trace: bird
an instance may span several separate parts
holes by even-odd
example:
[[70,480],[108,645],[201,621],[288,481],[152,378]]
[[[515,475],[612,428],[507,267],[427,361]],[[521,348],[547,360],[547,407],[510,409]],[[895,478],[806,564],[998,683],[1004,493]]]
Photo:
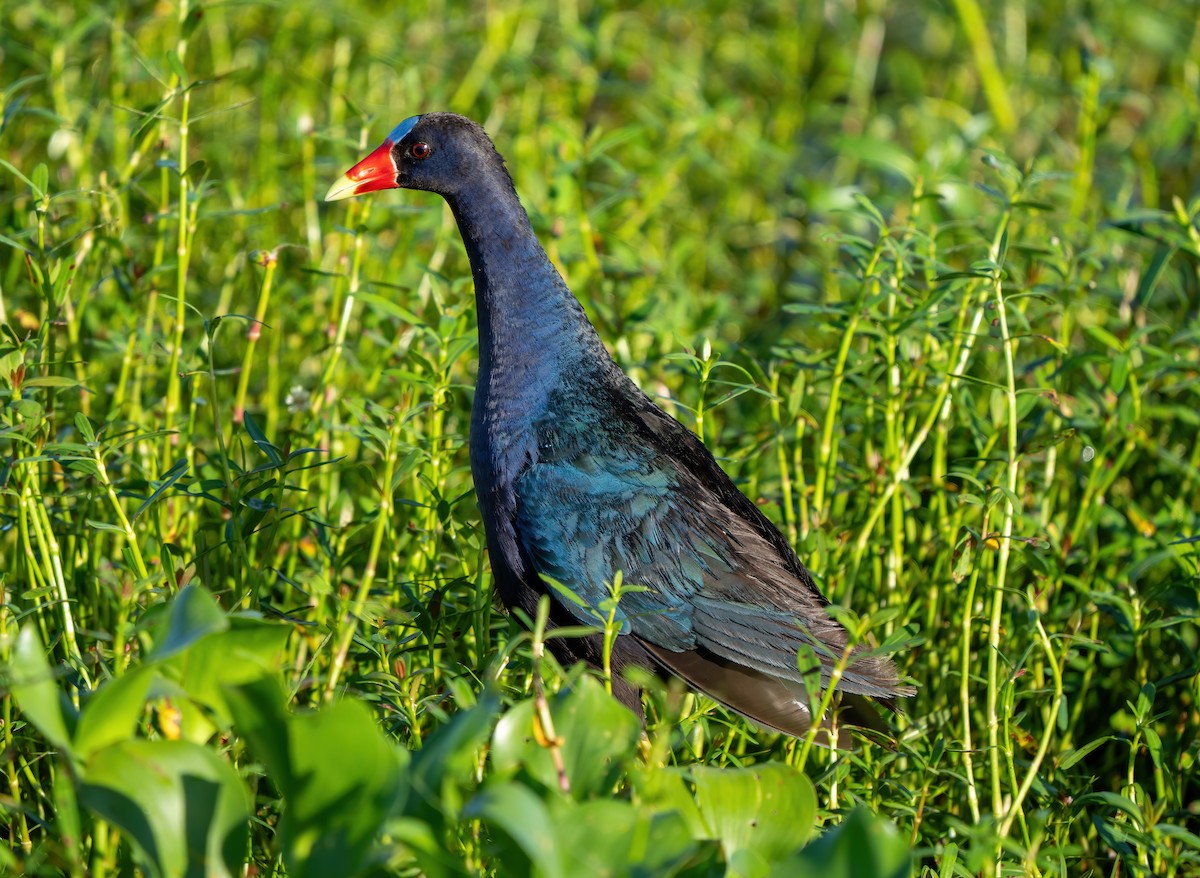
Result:
[[[610,596],[615,576],[634,586],[617,603],[610,663],[612,695],[644,719],[639,688],[623,672],[637,666],[663,677],[671,675],[767,730],[803,737],[814,721],[798,655],[806,646],[819,661],[822,690],[829,686],[847,649],[847,631],[827,613],[828,601],[784,536],[728,476],[696,434],[658,407],[616,364],[582,307],[539,242],[504,161],[482,126],[458,113],[431,112],[407,118],[329,189],[326,202],[393,188],[436,192],[450,205],[469,259],[476,297],[479,365],[470,423],[469,457],[495,586],[504,604],[534,618],[542,595],[550,596],[552,626],[596,625],[596,607]],[[912,694],[891,660],[856,644],[837,685],[844,699],[874,700],[894,710],[895,698]],[[549,641],[561,663],[603,667],[603,637],[597,634]]]

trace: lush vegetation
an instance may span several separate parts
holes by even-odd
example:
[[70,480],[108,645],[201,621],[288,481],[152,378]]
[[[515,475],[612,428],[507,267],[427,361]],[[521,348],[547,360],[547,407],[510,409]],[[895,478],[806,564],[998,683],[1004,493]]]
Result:
[[[655,875],[1199,875],[1200,267],[1200,17],[1190,2],[966,0],[919,9],[882,0],[799,4],[649,4],[637,10],[574,2],[322,4],[101,5],[10,0],[0,11],[0,639],[3,745],[0,872],[31,875],[198,874]],[[623,367],[702,437],[795,545],[859,637],[890,644],[918,691],[894,720],[896,737],[837,752],[765,733],[676,686],[648,680],[646,733],[581,669],[556,667],[538,622],[503,616],[492,596],[465,451],[475,345],[470,273],[449,213],[435,197],[400,192],[324,206],[324,189],[404,116],[445,107],[483,120],[508,160],[537,230]]]

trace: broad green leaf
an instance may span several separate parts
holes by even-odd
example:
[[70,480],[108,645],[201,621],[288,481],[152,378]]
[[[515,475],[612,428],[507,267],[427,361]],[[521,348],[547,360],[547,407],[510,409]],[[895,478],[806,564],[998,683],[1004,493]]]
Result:
[[699,839],[711,837],[693,796],[684,783],[685,771],[678,769],[660,769],[649,767],[634,768],[630,773],[635,799],[655,811],[675,813],[684,821],[692,837]]
[[631,873],[639,878],[654,878],[661,875],[675,874],[677,868],[691,859],[698,847],[697,841],[692,834],[685,819],[678,813],[671,811],[648,812],[643,809],[640,818],[635,824],[627,839],[629,861],[632,867]]
[[[632,754],[638,740],[639,724],[636,717],[608,694],[594,678],[584,676],[572,689],[560,692],[550,701],[550,711],[572,797],[579,799],[606,794],[615,782],[623,761]],[[498,772],[512,771],[521,765],[547,789],[558,789],[558,773],[549,748],[538,741],[534,731],[535,703],[530,699],[517,705],[500,720],[493,737],[491,757]]]
[[68,731],[59,690],[36,628],[32,622],[27,622],[19,632],[13,652],[11,666],[12,679],[10,687],[17,704],[25,715],[49,742],[68,754],[72,753],[71,737]]
[[515,853],[523,854],[534,866],[532,873],[542,878],[560,878],[580,874],[596,874],[564,870],[559,854],[560,844],[545,804],[529,788],[513,783],[504,783],[492,786],[475,796],[464,809],[464,816],[481,819],[504,832],[505,839],[500,840],[501,852],[500,861],[508,863],[510,874],[521,875],[520,863],[513,863]]
[[448,849],[440,835],[430,823],[413,818],[401,817],[388,822],[386,829],[389,838],[404,845],[418,865],[424,878],[476,878],[479,872],[469,870],[461,859]]
[[217,878],[241,874],[248,834],[251,799],[236,771],[212,750],[190,742],[134,739],[120,742],[95,753],[86,765],[79,799],[88,808],[122,829],[131,841],[148,874],[164,878]]
[[371,854],[380,828],[404,799],[408,790],[401,768],[402,752],[386,739],[370,711],[358,701],[344,700],[322,711],[290,717],[287,724],[290,775],[275,778],[285,796],[285,810],[280,829],[285,863],[292,878],[356,874]]
[[[225,699],[227,687],[250,683],[278,671],[290,629],[288,625],[252,618],[233,616],[227,618],[229,628],[203,638],[165,664],[166,668],[175,670],[178,683],[190,698],[204,706],[218,725],[228,725],[232,718]],[[184,737],[200,741],[213,731],[208,713],[183,705]]]
[[781,764],[764,765],[738,769],[695,766],[689,772],[695,787],[696,801],[710,837],[719,841],[731,865],[738,864],[737,874],[763,874],[762,867],[799,849],[812,832],[816,811],[815,791],[809,779],[789,766]]
[[98,750],[132,737],[143,711],[148,690],[154,675],[154,669],[148,666],[142,666],[130,670],[121,677],[110,680],[104,684],[89,698],[82,711],[74,738],[76,751],[85,759]]
[[150,657],[154,660],[163,660],[183,651],[207,635],[229,628],[229,619],[208,592],[201,586],[190,584],[180,590],[172,602],[164,633],[157,639]]
[[286,697],[278,680],[270,677],[262,677],[242,685],[226,685],[223,689],[224,698],[233,720],[234,729],[247,743],[251,753],[265,764],[269,774],[279,786],[283,778],[291,778],[294,774],[291,761],[288,740]]
[[264,678],[248,685],[228,688],[225,693],[239,733],[248,741],[252,754],[266,765],[269,777],[284,796],[284,815],[280,825],[281,847],[291,877],[358,874],[372,853],[381,826],[402,804],[408,790],[402,767],[407,755],[384,737],[371,712],[358,701],[343,701],[320,711],[290,716],[285,711],[283,694],[274,678]]
[[903,837],[891,822],[861,807],[854,810],[837,826],[827,831],[799,854],[776,866],[771,873],[771,878],[794,878],[801,875],[811,875],[823,878],[908,878],[912,871],[911,854]]
[[569,876],[598,876],[639,875],[648,878],[673,874],[699,847],[681,816],[670,811],[656,813],[622,799],[597,799],[581,803],[556,797],[550,804],[554,836],[562,871]]

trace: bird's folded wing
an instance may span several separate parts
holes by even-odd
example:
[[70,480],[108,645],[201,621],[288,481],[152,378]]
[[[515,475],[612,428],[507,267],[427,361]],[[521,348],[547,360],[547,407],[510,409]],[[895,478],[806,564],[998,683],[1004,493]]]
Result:
[[[728,662],[779,679],[802,683],[797,654],[803,644],[811,648],[820,662],[824,682],[845,650],[845,632],[828,616],[818,593],[792,573],[787,560],[746,521],[717,500],[715,495],[668,461],[619,451],[604,457],[591,453],[532,464],[517,481],[517,528],[520,541],[541,576],[553,579],[580,599],[585,608],[555,594],[556,599],[583,623],[596,624],[595,608],[609,596],[609,585],[619,570],[626,584],[644,588],[621,596],[618,616],[626,631],[658,648],[655,652],[669,664],[669,654],[702,648]],[[852,662],[840,687],[852,692],[886,698],[896,694],[897,676],[887,659],[868,658]]]

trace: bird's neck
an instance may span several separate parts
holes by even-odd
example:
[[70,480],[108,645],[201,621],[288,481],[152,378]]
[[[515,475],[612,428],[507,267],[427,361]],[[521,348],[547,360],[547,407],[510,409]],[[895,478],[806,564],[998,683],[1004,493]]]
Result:
[[464,196],[447,198],[458,224],[470,260],[476,293],[480,348],[480,385],[496,380],[539,382],[597,355],[608,357],[584,312],[534,234],[528,216],[505,174],[478,180]]

